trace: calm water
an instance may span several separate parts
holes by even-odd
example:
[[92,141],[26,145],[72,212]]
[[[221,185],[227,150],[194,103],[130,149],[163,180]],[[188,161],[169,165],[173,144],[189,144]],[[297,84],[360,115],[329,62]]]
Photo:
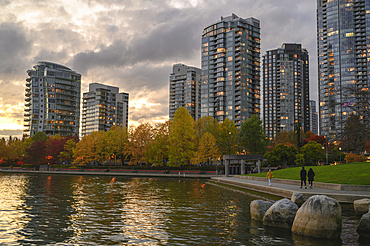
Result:
[[326,245],[367,245],[359,240],[355,230],[360,219],[348,214],[343,214],[343,231],[341,240],[318,240],[292,235],[289,230],[269,228],[250,219],[249,204],[254,198],[232,191],[206,184],[206,180],[178,179],[105,177],[56,175],[0,174],[0,245]]

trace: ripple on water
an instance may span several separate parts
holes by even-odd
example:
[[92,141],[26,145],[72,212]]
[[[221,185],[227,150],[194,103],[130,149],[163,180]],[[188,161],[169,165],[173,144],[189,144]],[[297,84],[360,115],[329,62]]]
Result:
[[264,227],[261,223],[250,220],[249,205],[255,198],[206,184],[203,180],[183,179],[135,178],[52,175],[11,175],[5,174],[0,176],[0,241],[0,245],[166,245],[314,245],[321,246],[340,245],[367,245],[360,241],[355,231],[359,218],[343,215],[343,231],[341,240],[314,240],[291,234],[289,230]]

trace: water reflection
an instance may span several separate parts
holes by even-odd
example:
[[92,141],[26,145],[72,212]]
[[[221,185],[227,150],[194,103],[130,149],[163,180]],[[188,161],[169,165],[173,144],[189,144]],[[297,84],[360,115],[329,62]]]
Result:
[[207,184],[202,180],[143,178],[104,177],[53,175],[15,175],[5,174],[0,176],[0,233],[0,245],[113,245],[278,245],[364,245],[355,232],[359,219],[352,214],[344,215],[342,241],[312,239],[292,234],[287,230],[266,227],[260,222],[250,220],[249,205],[255,198]]

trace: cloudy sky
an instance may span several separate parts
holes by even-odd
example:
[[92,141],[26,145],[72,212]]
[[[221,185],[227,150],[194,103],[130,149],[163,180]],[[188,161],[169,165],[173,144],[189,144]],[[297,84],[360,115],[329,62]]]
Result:
[[274,49],[288,42],[301,43],[310,53],[310,98],[317,101],[316,5],[316,1],[298,0],[145,0],[0,0],[0,137],[12,135],[21,136],[23,127],[23,114],[26,71],[39,61],[49,61],[64,65],[82,74],[82,92],[87,92],[89,83],[93,81],[119,87],[121,92],[130,93],[129,124],[148,122],[155,123],[168,119],[168,93],[169,76],[173,63],[180,62],[188,65],[200,67],[200,54],[201,34],[204,27],[217,21],[223,16],[228,16],[234,13],[242,18],[255,17],[261,21],[261,56],[267,50]]

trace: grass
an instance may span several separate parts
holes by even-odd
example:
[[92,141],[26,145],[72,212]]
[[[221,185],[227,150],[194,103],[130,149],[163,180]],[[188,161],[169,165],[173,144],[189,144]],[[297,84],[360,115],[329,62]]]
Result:
[[[370,163],[364,162],[360,162],[358,163],[352,163],[344,164],[329,166],[307,166],[304,168],[308,171],[311,167],[315,173],[314,182],[333,183],[337,184],[360,185],[370,185]],[[292,168],[289,168],[277,170],[272,172],[274,178],[281,179],[296,180],[300,180],[300,173],[301,167],[296,167]],[[251,174],[248,176],[266,177],[266,173],[260,173],[258,174]]]

